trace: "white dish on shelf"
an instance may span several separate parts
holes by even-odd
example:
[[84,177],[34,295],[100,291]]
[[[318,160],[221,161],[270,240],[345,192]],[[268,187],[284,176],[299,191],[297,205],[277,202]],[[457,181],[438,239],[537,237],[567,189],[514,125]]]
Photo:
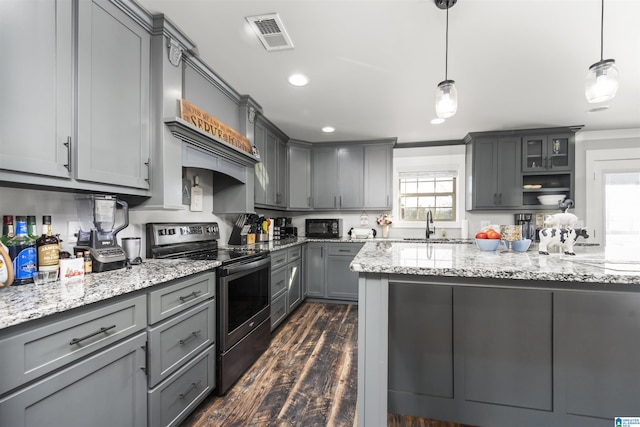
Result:
[[538,189],[542,188],[542,185],[540,184],[524,184],[523,187],[523,189]]
[[558,202],[563,202],[566,197],[566,195],[562,194],[547,194],[543,195],[537,196],[538,201],[543,205],[557,205]]

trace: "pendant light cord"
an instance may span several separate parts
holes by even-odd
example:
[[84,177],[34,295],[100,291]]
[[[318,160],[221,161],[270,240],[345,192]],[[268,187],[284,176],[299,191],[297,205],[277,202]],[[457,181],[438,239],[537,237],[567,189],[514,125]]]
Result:
[[602,0],[601,5],[601,62],[603,59],[603,44],[604,32],[603,28],[604,22],[604,0]]
[[445,80],[448,80],[448,14],[450,6],[447,2],[446,15],[446,34],[445,41],[446,39],[445,46]]

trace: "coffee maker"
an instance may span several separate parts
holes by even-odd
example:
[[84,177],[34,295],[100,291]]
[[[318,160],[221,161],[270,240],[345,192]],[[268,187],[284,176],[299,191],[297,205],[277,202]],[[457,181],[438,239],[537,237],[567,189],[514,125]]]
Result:
[[536,235],[535,226],[535,219],[533,213],[519,213],[514,215],[515,219],[515,225],[522,225],[522,239],[528,239],[535,240]]
[[[80,227],[74,252],[83,251],[89,251],[92,258],[92,272],[98,272],[109,271],[125,267],[126,255],[124,251],[117,243],[116,234],[128,226],[129,222],[128,213],[128,203],[111,195],[80,195],[75,197]],[[121,206],[123,223],[117,227],[115,223],[117,206]]]

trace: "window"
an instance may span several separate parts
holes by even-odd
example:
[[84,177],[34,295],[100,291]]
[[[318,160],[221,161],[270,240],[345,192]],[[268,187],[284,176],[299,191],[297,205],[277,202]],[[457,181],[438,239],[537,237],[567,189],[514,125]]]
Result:
[[399,172],[399,209],[400,219],[404,221],[425,221],[427,217],[427,210],[432,211],[434,221],[456,221],[456,187],[457,171],[425,171],[423,172]]

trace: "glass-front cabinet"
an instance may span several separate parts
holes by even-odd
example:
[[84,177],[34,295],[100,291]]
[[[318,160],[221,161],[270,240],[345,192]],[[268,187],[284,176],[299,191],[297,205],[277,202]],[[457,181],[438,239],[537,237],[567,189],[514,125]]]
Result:
[[570,139],[571,135],[545,135],[527,136],[523,137],[523,163],[522,168],[523,172],[534,172],[548,170],[568,171],[573,168],[572,153],[570,145]]

